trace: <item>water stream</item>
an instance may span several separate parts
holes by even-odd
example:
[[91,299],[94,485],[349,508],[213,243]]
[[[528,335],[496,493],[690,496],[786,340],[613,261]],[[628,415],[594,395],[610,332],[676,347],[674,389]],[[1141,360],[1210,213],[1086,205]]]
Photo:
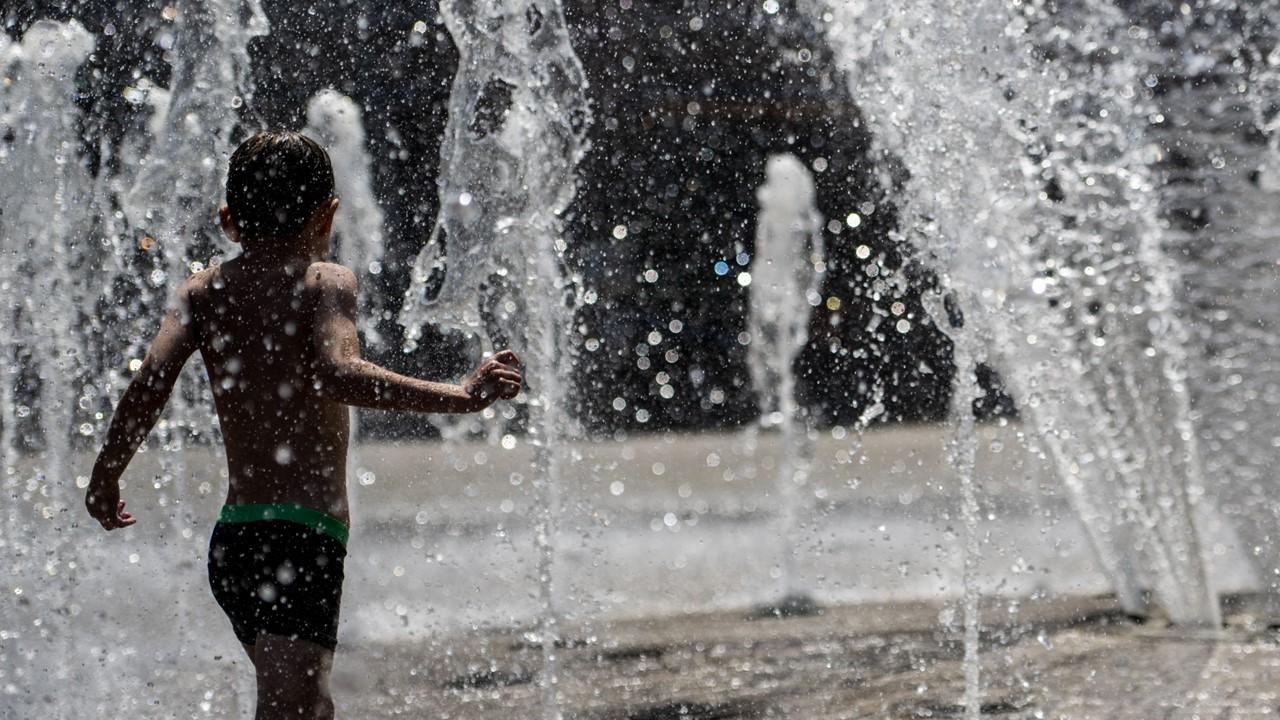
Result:
[[[1145,130],[1150,109],[1144,102],[1145,46],[1125,15],[1105,3],[1065,3],[1061,8],[983,0],[956,3],[925,0],[903,4],[831,3],[816,6],[844,63],[850,86],[886,157],[885,185],[903,191],[901,237],[919,249],[921,262],[937,271],[955,306],[970,322],[958,333],[935,301],[934,322],[953,327],[958,373],[967,377],[976,347],[993,347],[991,360],[1008,376],[1023,408],[1036,423],[1122,603],[1130,612],[1145,613],[1147,589],[1178,623],[1217,625],[1221,615],[1207,576],[1192,511],[1203,487],[1186,377],[1188,336],[1173,300],[1177,272],[1166,253]],[[978,713],[976,601],[966,590],[967,714]],[[971,409],[958,406],[956,470],[969,489]],[[965,511],[967,560],[978,549],[971,541],[976,513]],[[1115,57],[1098,53],[1116,46]]]
[[780,431],[782,456],[777,460],[777,477],[780,553],[780,609],[799,608],[813,603],[795,572],[795,554],[801,550],[801,516],[813,495],[809,486],[810,424],[801,414],[796,395],[795,362],[809,340],[808,326],[813,307],[819,304],[824,257],[822,231],[823,219],[817,209],[813,177],[801,161],[793,155],[776,155],[767,160],[765,182],[756,192],[760,210],[757,220],[755,252],[750,268],[752,278],[749,323],[751,342],[748,348],[748,362],[760,408],[762,427]]
[[[480,334],[491,348],[512,347],[521,358],[531,386],[527,391],[528,439],[536,449],[531,481],[536,494],[539,558],[536,569],[542,609],[537,636],[543,650],[543,720],[558,719],[556,650],[558,635],[557,585],[554,566],[562,508],[560,472],[568,416],[565,404],[574,293],[563,269],[562,214],[575,194],[575,167],[586,149],[585,132],[589,118],[582,67],[572,48],[559,0],[447,0],[441,4],[441,13],[460,53],[442,155],[440,184],[441,213],[430,241],[419,256],[400,320],[411,348],[427,322]],[[426,304],[425,287],[437,270],[445,271],[438,295]]]

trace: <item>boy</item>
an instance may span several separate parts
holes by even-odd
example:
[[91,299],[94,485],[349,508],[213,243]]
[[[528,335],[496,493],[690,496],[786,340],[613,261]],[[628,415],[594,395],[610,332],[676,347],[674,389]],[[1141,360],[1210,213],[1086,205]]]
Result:
[[523,381],[513,352],[497,352],[459,385],[437,384],[398,375],[360,358],[355,320],[356,278],[348,269],[325,261],[335,210],[333,171],[326,151],[311,139],[294,132],[266,132],[247,139],[231,157],[220,221],[227,238],[243,247],[241,256],[191,276],[181,284],[143,363],[121,399],[93,471],[86,497],[87,510],[108,531],[135,523],[119,496],[118,478],[158,418],[186,359],[198,349],[206,365],[226,450],[230,480],[226,504],[212,533],[208,566],[211,589],[256,669],[258,718],[333,718],[328,680],[335,644],[349,518],[345,481],[349,405],[421,412],[473,412],[517,395]]

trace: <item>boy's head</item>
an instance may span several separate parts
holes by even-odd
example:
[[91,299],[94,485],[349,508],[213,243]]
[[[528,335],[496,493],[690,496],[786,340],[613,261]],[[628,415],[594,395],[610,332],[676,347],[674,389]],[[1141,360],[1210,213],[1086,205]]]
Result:
[[334,174],[328,154],[318,143],[300,133],[289,131],[269,131],[256,134],[244,141],[234,152],[230,161],[226,184],[226,206],[223,210],[223,224],[229,235],[248,249],[262,248],[273,241],[287,241],[301,235],[318,211],[327,208],[331,216],[334,194]]

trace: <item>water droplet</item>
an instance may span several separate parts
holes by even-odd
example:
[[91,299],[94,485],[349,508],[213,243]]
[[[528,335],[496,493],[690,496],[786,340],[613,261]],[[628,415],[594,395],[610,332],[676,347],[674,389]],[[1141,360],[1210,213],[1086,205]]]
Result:
[[275,602],[278,596],[278,592],[272,584],[268,583],[263,583],[258,589],[257,593],[260,599],[266,602]]

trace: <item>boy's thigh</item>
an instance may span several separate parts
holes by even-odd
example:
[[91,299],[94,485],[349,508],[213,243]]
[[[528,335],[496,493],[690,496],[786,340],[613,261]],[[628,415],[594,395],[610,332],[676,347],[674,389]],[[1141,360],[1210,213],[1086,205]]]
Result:
[[332,650],[310,641],[264,633],[259,635],[253,649],[253,659],[256,669],[259,695],[268,694],[280,697],[296,697],[327,693],[329,676],[332,668],[334,654]]

